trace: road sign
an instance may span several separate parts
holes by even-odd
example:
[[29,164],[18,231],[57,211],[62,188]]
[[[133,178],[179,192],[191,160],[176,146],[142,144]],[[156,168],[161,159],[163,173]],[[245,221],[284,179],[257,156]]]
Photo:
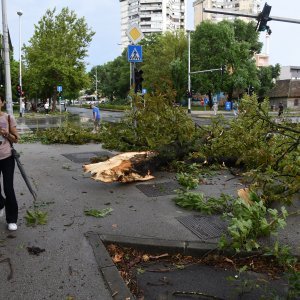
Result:
[[57,86],[57,92],[62,92],[62,86]]
[[128,62],[141,62],[143,61],[142,52],[142,46],[138,45],[128,45],[128,52],[127,50],[128,56]]
[[144,35],[137,24],[132,24],[126,32],[128,37],[133,44],[137,44],[144,36]]

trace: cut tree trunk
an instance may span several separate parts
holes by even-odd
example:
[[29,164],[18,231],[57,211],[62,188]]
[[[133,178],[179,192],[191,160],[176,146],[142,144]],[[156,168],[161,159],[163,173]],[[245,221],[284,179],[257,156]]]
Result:
[[146,151],[144,152],[128,152],[120,154],[110,158],[106,161],[92,164],[84,165],[83,168],[85,173],[91,172],[91,178],[95,180],[109,183],[110,182],[124,182],[145,181],[155,178],[151,173],[151,164],[153,167],[153,162],[158,153]]

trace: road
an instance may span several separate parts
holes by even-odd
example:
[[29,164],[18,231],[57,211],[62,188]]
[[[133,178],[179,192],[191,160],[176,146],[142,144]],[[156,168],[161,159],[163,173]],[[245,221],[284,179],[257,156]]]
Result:
[[[60,116],[49,116],[45,115],[45,117],[23,118],[17,118],[18,128],[19,132],[22,133],[38,129],[43,129],[51,127],[58,127],[64,122],[66,117],[64,115]],[[73,107],[68,107],[68,111],[73,115],[79,115],[79,120],[78,117],[72,120],[72,116],[68,118],[74,122],[86,123],[90,123],[92,128],[92,110],[90,109],[77,107],[71,106]],[[211,124],[211,120],[215,117],[212,111],[192,111],[191,117],[195,123],[199,126],[203,126]],[[101,116],[103,121],[108,122],[119,122],[124,115],[124,112],[120,111],[101,110]],[[223,111],[219,111],[218,114],[222,114],[226,119],[233,119],[234,117],[232,112]],[[300,118],[297,116],[289,116],[290,122],[299,122]],[[279,122],[281,120],[276,120]]]
[[[211,124],[211,118],[214,117],[213,113],[212,111],[200,112],[195,111],[194,113],[193,111],[191,116],[195,123],[199,125],[207,125]],[[111,111],[101,110],[101,116],[103,121],[112,122],[119,122],[124,115],[124,112],[115,111]],[[81,118],[92,118],[92,113],[90,109],[75,107],[69,107],[68,110],[70,113],[80,115]],[[225,118],[230,119],[228,118],[233,118],[233,113],[228,113],[226,114],[224,113]]]
[[[101,113],[101,117],[103,121],[112,122],[119,122],[124,114],[125,113],[117,111],[113,111],[101,110],[100,108]],[[92,110],[90,109],[83,108],[77,107],[71,106],[73,107],[68,107],[68,111],[72,114],[76,114],[80,116],[81,118],[85,118],[92,119]]]

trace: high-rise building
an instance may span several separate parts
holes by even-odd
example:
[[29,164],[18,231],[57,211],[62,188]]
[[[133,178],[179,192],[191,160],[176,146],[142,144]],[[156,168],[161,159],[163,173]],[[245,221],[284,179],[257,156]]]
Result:
[[[234,16],[218,14],[208,13],[203,12],[203,8],[211,9],[212,8],[221,9],[239,12],[256,14],[259,13],[260,9],[261,0],[197,0],[193,2],[194,12],[194,23],[195,27],[201,23],[202,21],[209,20],[216,22],[223,20],[233,19],[237,17]],[[246,21],[254,20],[249,18],[243,17],[238,17]]]
[[174,31],[178,29],[186,29],[186,22],[187,0],[120,0],[121,16],[121,44],[123,49],[129,45],[130,43],[126,33],[129,27],[133,24],[137,24],[143,33],[144,35],[152,33],[156,33],[170,31]]

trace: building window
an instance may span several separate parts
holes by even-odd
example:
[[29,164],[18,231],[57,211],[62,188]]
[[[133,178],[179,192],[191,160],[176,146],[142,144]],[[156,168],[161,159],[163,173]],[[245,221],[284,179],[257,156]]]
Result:
[[294,99],[294,106],[299,106],[299,99]]

